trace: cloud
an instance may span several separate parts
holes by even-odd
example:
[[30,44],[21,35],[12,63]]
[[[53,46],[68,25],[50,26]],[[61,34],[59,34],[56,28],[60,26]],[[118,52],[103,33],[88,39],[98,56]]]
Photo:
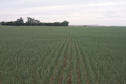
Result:
[[[25,7],[17,7],[18,4],[25,4],[24,3],[24,1],[20,1],[20,3],[14,2],[16,0],[13,0],[14,3],[12,4],[17,4],[17,5],[13,5],[13,7],[11,8],[6,8],[6,10],[1,10],[0,16],[0,20],[10,20],[15,19],[21,16],[27,18],[25,17],[30,16],[38,19],[44,21],[58,21],[69,20],[71,24],[75,24],[79,25],[86,24],[96,24],[111,25],[126,25],[126,24],[124,24],[124,21],[126,21],[126,1],[124,0],[119,0],[101,1],[97,0],[93,2],[90,1],[90,0],[84,3],[84,1],[81,2],[83,3],[80,3],[81,1],[77,3],[71,3],[71,4],[66,2],[66,0],[65,1],[64,0],[62,5],[59,5],[59,2],[56,2],[55,5],[53,1],[53,5],[49,5],[50,2],[48,2],[50,0],[47,0],[47,1],[48,5],[40,5],[36,6],[36,5],[27,6],[23,5]],[[27,2],[27,3],[31,1],[30,5],[31,4],[35,3],[36,4],[41,2],[41,0],[34,1],[32,0],[26,0],[25,3]],[[0,9],[2,9],[1,6]],[[54,0],[56,1],[58,0]],[[43,0],[42,2],[44,2]]]

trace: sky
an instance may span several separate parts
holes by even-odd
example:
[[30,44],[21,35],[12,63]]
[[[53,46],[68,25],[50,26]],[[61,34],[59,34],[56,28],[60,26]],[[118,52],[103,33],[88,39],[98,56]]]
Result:
[[126,0],[0,0],[0,21],[13,21],[19,18],[19,17],[23,17],[26,20],[27,17],[31,17],[39,20],[42,22],[57,22],[57,21],[61,22],[65,20],[69,21],[70,23],[70,25],[97,25],[116,26],[126,26]]

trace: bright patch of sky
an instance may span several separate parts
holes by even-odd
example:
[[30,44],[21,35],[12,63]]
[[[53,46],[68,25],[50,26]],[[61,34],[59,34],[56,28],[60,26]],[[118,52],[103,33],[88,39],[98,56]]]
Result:
[[69,21],[71,25],[109,25],[126,26],[126,0],[4,0],[0,2],[0,21],[8,21],[15,20],[20,17],[21,17],[25,18],[29,16],[39,20],[43,22],[51,22],[68,20]]

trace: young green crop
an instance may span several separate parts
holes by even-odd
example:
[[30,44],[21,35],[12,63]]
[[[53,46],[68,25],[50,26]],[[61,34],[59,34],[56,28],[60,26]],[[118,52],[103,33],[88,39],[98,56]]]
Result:
[[54,27],[56,26],[51,27],[45,26],[47,27],[35,26],[0,26],[0,84],[125,84],[126,82],[126,73],[125,69],[126,59],[126,27],[71,27]]

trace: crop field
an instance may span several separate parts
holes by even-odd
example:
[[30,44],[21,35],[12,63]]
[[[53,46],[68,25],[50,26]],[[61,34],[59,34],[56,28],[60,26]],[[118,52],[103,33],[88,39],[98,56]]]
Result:
[[126,84],[126,27],[73,27],[62,27],[28,26],[0,26],[0,84]]

